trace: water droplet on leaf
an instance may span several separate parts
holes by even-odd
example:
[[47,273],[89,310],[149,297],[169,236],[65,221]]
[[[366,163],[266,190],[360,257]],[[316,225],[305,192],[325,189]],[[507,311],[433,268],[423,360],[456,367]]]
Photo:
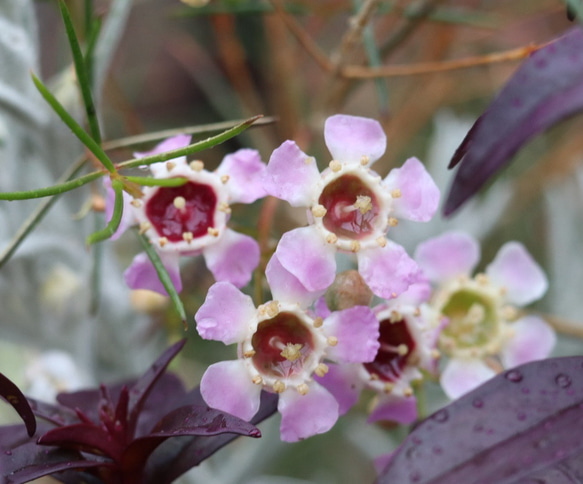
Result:
[[558,386],[562,388],[566,388],[570,386],[572,382],[571,378],[568,375],[564,374],[560,374],[556,377],[555,381]]
[[520,371],[516,370],[509,370],[505,375],[506,378],[510,381],[514,383],[518,383],[518,382],[522,381],[523,377],[522,373]]
[[434,421],[442,423],[447,421],[449,417],[447,410],[443,409],[441,410],[440,410],[434,414],[431,417]]

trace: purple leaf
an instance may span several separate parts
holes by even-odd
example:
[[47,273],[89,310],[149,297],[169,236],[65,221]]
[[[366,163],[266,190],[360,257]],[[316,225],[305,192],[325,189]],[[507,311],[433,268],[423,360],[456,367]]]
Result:
[[511,157],[533,136],[542,132],[565,118],[583,110],[583,30],[577,27],[568,31],[566,35],[532,54],[520,67],[489,107],[475,123],[455,153],[450,163],[450,169],[460,163],[444,207],[444,215],[450,215],[479,190],[490,177],[510,161]]
[[569,357],[544,360],[526,364],[497,376],[478,388],[426,419],[405,439],[378,480],[378,484],[426,484],[466,483],[479,484],[504,484],[530,482],[562,482],[553,480],[533,481],[535,477],[559,475],[568,467],[574,470],[573,476],[579,475],[579,480],[565,481],[571,483],[582,483],[581,465],[583,451],[583,357]]
[[29,436],[32,436],[36,430],[36,420],[33,412],[26,398],[14,383],[0,372],[0,396],[4,398],[16,411],[20,416],[25,424]]
[[77,414],[68,408],[37,400],[36,400],[29,397],[27,398],[32,410],[36,417],[43,419],[58,426],[67,425],[78,421]]

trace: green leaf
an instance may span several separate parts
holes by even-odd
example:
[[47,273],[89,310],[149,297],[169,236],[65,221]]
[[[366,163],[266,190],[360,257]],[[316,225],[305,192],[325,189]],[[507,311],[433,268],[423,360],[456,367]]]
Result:
[[141,234],[136,230],[135,232],[143,246],[146,253],[154,266],[155,269],[161,282],[171,299],[175,308],[186,327],[187,323],[187,319],[185,309],[180,299],[177,291],[172,282],[170,277],[157,252],[150,242],[148,238]]
[[88,236],[86,241],[88,245],[103,241],[110,238],[115,232],[119,226],[123,213],[123,182],[119,179],[111,179],[112,188],[115,193],[115,200],[113,212],[111,219],[105,228]]
[[105,173],[101,171],[97,172],[94,172],[58,185],[28,191],[12,192],[8,192],[0,193],[0,200],[6,200],[10,201],[19,200],[23,200],[39,198],[61,194],[80,187],[97,179],[103,176]]
[[130,176],[126,176],[125,179],[133,183],[143,186],[155,186],[172,187],[176,187],[181,186],[188,182],[187,178],[178,177],[172,178],[160,178],[146,177]]
[[61,119],[71,130],[77,137],[95,156],[105,167],[109,172],[113,173],[116,171],[114,166],[103,150],[73,118],[35,75],[32,73],[32,78],[35,85],[43,97],[53,109]]
[[101,144],[101,137],[98,120],[96,114],[96,110],[91,92],[91,86],[87,66],[77,38],[68,8],[63,0],[59,0],[59,5],[72,53],[76,73],[84,103],[91,135],[97,144]]

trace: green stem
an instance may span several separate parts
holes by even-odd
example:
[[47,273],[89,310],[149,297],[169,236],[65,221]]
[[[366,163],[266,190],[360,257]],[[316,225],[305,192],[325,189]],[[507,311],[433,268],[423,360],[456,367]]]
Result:
[[116,231],[120,224],[123,212],[123,182],[117,179],[111,179],[112,188],[115,193],[115,200],[113,212],[111,219],[105,228],[92,234],[87,237],[86,241],[88,245],[103,241],[110,238]]
[[106,174],[102,171],[97,172],[94,172],[64,183],[50,187],[20,192],[10,192],[0,193],[0,200],[7,200],[9,201],[39,198],[61,194],[80,187],[93,181]]
[[117,169],[137,167],[165,161],[184,156],[213,147],[230,139],[244,131],[256,121],[262,117],[262,114],[251,118],[236,126],[213,137],[207,139],[187,146],[182,148],[166,152],[120,163],[117,165]]
[[63,0],[59,0],[59,5],[65,28],[71,49],[76,73],[86,111],[88,123],[92,137],[97,144],[101,144],[101,137],[98,120],[97,119],[96,110],[91,92],[91,85],[85,60],[79,44],[78,40],[71,18],[68,8]]
[[187,323],[187,319],[184,306],[172,281],[168,272],[163,264],[159,255],[154,247],[144,235],[140,235],[138,231],[135,231],[146,253],[153,265],[161,282],[171,299],[171,300],[183,323],[186,327]]
[[564,0],[568,8],[574,13],[577,20],[580,24],[583,24],[583,2],[580,0]]
[[49,104],[61,119],[71,130],[80,141],[88,148],[110,173],[115,173],[115,168],[113,164],[99,145],[95,141],[73,118],[64,108],[37,77],[33,74],[31,74],[35,85],[43,97]]
[[126,176],[125,179],[129,181],[137,184],[143,186],[155,186],[172,187],[176,187],[181,186],[188,182],[187,178],[178,177],[172,178],[158,178],[146,177],[130,176]]

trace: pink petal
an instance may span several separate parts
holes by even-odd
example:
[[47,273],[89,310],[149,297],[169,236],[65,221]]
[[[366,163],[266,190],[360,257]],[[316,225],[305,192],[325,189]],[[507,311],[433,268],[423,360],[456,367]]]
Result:
[[332,394],[339,404],[339,414],[343,415],[353,406],[358,402],[359,397],[364,385],[359,376],[361,365],[357,364],[344,364],[340,365],[334,364],[328,364],[329,370],[324,377],[315,377],[315,380],[323,386]]
[[[189,145],[191,140],[191,135],[178,135],[167,139],[158,144],[154,149],[146,152],[134,152],[134,158],[141,158],[177,149],[183,148]],[[168,176],[168,171],[166,167],[167,162],[153,163],[149,166],[152,173],[155,177],[159,178]],[[176,164],[186,165],[186,157],[181,157],[169,160]]]
[[415,259],[421,268],[425,276],[434,281],[441,282],[462,275],[470,275],[480,259],[480,247],[477,241],[467,233],[459,231],[450,231],[419,244],[415,253]]
[[379,402],[369,416],[367,422],[371,423],[382,420],[387,421],[397,422],[401,424],[412,424],[417,418],[417,403],[415,397],[409,397],[381,396]]
[[217,282],[210,287],[204,302],[195,315],[198,333],[203,339],[207,339],[220,341],[227,345],[243,341],[248,330],[249,323],[255,316],[256,310],[251,297],[244,294],[232,284],[227,282]]
[[401,196],[393,201],[394,212],[397,217],[402,217],[411,220],[425,222],[430,220],[435,213],[438,207],[440,196],[439,190],[435,183],[421,162],[416,158],[409,158],[401,168],[392,169],[382,184],[390,191],[397,189],[401,191]]
[[[131,264],[124,273],[124,278],[127,285],[132,289],[146,289],[154,291],[166,296],[168,294],[162,284],[154,267],[146,253],[139,253],[133,260]],[[179,254],[174,252],[166,252],[164,253],[158,253],[161,259],[177,292],[181,292],[182,286],[179,263]]]
[[534,316],[526,316],[516,321],[510,326],[514,333],[506,345],[502,350],[501,355],[502,363],[507,368],[511,368],[529,362],[542,359],[547,358],[556,344],[556,336],[555,332],[545,321],[538,317]]
[[242,361],[236,360],[232,361],[223,361],[209,366],[201,379],[200,388],[201,394],[206,403],[211,407],[234,415],[244,420],[249,420],[259,411],[261,386],[252,383],[251,378]]
[[273,300],[285,302],[296,303],[305,308],[311,305],[313,301],[324,293],[325,289],[315,292],[307,290],[299,281],[296,277],[284,268],[279,261],[275,253],[268,263],[266,269],[265,274],[271,290]]
[[415,262],[408,255],[403,247],[389,240],[386,246],[362,250],[357,253],[358,261],[358,271],[375,295],[387,299],[396,297],[407,290],[410,285],[418,281],[419,277],[419,268]]
[[338,419],[338,403],[330,392],[315,382],[310,382],[308,394],[304,395],[299,394],[295,389],[288,389],[279,396],[278,409],[282,416],[280,431],[282,440],[288,442],[294,442],[305,439],[314,435],[326,432],[331,429]]
[[320,178],[319,170],[314,159],[305,154],[293,141],[288,140],[273,152],[266,169],[264,180],[264,188],[267,194],[285,200],[294,207],[311,206],[314,191]]
[[259,263],[260,251],[258,244],[254,239],[246,235],[239,233],[227,228],[219,237],[216,243],[209,245],[203,249],[203,254],[207,266],[217,281],[227,281],[238,287],[243,287],[250,281],[253,271]]
[[331,313],[331,312],[327,305],[326,300],[324,296],[322,296],[317,299],[314,305],[314,310],[317,316],[324,318],[328,317]]
[[[111,240],[116,240],[131,226],[135,223],[133,208],[131,204],[132,197],[124,191],[123,194],[123,208],[122,217],[118,228],[111,238]],[[103,177],[103,184],[106,190],[105,203],[105,221],[107,224],[111,220],[113,213],[115,201],[115,193],[112,188],[110,177]]]
[[285,233],[280,240],[275,253],[282,266],[295,277],[309,291],[317,292],[328,288],[334,280],[336,268],[335,254],[336,250],[334,246],[327,243],[320,235],[314,226],[299,228]]
[[263,179],[266,167],[262,161],[258,151],[251,149],[241,149],[234,153],[227,155],[222,161],[216,171],[218,175],[229,175],[229,180],[227,183],[231,197],[229,202],[236,203],[251,203],[267,195],[263,186]]
[[333,360],[351,363],[363,363],[373,361],[379,349],[379,322],[371,309],[364,306],[355,306],[344,310],[332,312],[330,316],[325,319],[322,329],[326,337],[336,337],[338,341],[337,345],[328,348],[327,355]]
[[526,305],[542,297],[548,288],[548,282],[546,277],[540,266],[536,263],[532,257],[521,243],[517,242],[508,242],[501,247],[492,263],[487,267],[486,272],[493,282],[505,288],[506,292],[505,296],[508,302],[520,306]]
[[400,304],[418,306],[430,299],[432,292],[432,288],[429,282],[422,275],[418,280],[418,281],[411,284],[407,290],[399,295],[397,301]]
[[386,136],[381,125],[378,121],[368,118],[345,115],[335,115],[328,118],[325,123],[324,134],[326,144],[333,158],[341,162],[359,162],[363,156],[369,157],[369,165],[373,163],[383,155],[386,149]]
[[481,360],[473,359],[451,359],[446,366],[440,378],[440,383],[447,396],[451,399],[456,399],[476,388],[483,383],[497,374]]

